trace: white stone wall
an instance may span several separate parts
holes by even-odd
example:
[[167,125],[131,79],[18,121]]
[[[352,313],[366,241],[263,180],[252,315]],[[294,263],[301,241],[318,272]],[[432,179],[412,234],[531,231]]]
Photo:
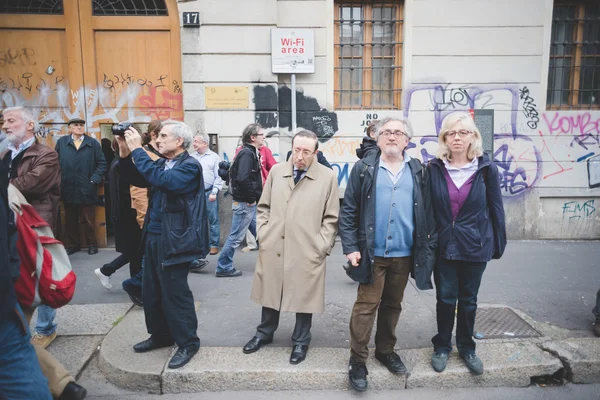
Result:
[[[185,120],[197,129],[219,134],[219,152],[231,158],[244,125],[257,120],[265,124],[270,136],[267,142],[275,154],[284,154],[290,146],[286,114],[280,111],[289,104],[289,76],[270,74],[270,29],[277,27],[299,27],[315,29],[316,73],[298,77],[299,107],[312,110],[298,113],[299,127],[317,129],[323,124],[321,148],[338,173],[340,186],[344,188],[350,171],[356,160],[354,149],[358,146],[368,121],[390,115],[406,116],[411,119],[415,133],[409,153],[426,161],[435,154],[441,119],[451,111],[474,109],[494,109],[494,157],[500,169],[510,238],[600,238],[600,188],[589,188],[600,170],[600,111],[548,111],[546,105],[551,23],[553,0],[405,0],[403,98],[402,109],[391,112],[383,110],[340,111],[333,108],[333,0],[199,0],[180,4],[180,11],[200,11],[202,26],[198,29],[182,29]],[[248,108],[241,110],[205,110],[204,89],[207,85],[248,86],[250,94]],[[525,111],[525,100],[536,106]]]

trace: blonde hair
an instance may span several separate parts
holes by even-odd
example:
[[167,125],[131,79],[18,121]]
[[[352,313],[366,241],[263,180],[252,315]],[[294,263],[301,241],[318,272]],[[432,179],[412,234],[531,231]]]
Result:
[[451,160],[451,152],[446,143],[446,136],[449,131],[456,126],[457,123],[461,122],[464,128],[473,133],[473,139],[467,151],[467,156],[469,160],[471,160],[482,155],[483,153],[483,147],[481,134],[478,129],[470,114],[463,112],[455,112],[446,116],[443,121],[440,133],[438,137],[438,143],[437,158],[444,160]]

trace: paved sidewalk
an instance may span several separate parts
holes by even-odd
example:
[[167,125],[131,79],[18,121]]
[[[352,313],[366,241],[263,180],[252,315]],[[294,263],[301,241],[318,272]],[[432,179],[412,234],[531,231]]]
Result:
[[[203,347],[192,363],[177,372],[164,369],[172,350],[165,350],[142,355],[132,353],[131,345],[146,337],[142,310],[129,304],[126,294],[118,289],[119,275],[113,279],[113,291],[103,290],[93,273],[94,263],[106,263],[116,254],[104,249],[96,258],[78,254],[71,259],[78,276],[78,286],[73,304],[58,310],[59,338],[48,348],[79,378],[89,369],[101,371],[109,382],[123,388],[148,393],[168,393],[231,390],[347,389],[348,323],[357,285],[348,279],[342,269],[343,257],[338,247],[328,261],[326,312],[314,319],[313,338],[307,360],[298,366],[288,364],[294,315],[284,314],[273,344],[252,355],[244,355],[240,348],[253,335],[260,316],[260,307],[248,300],[256,252],[236,255],[236,267],[245,272],[241,278],[214,278],[214,257],[202,273],[189,277],[198,306],[199,332]],[[437,374],[429,367],[430,339],[435,331],[435,291],[417,291],[411,283],[406,291],[403,311],[397,331],[399,351],[411,370],[407,376],[393,376],[373,359],[368,363],[371,388],[380,390],[423,387],[528,386],[532,378],[557,374],[572,382],[600,382],[600,339],[593,338],[591,332],[591,309],[600,280],[597,261],[600,257],[600,242],[510,242],[504,259],[490,263],[484,277],[479,299],[481,307],[505,305],[511,307],[543,336],[533,339],[479,340],[478,352],[486,364],[486,373],[481,377],[472,377],[459,359],[453,356],[444,374]],[[100,301],[118,304],[88,304]],[[128,271],[117,272],[125,278]]]

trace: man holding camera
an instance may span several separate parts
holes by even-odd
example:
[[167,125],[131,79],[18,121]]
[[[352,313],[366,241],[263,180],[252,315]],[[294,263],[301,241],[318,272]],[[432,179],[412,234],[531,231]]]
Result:
[[63,236],[63,240],[69,256],[81,250],[79,219],[81,218],[89,255],[93,255],[98,253],[95,231],[96,220],[95,215],[95,206],[99,203],[98,192],[98,187],[107,168],[106,161],[99,142],[90,136],[85,135],[85,120],[78,118],[74,118],[68,121],[69,135],[61,137],[57,142],[55,149],[59,156],[61,174],[62,178],[61,189],[61,198],[64,204],[66,224]]
[[157,140],[158,149],[165,158],[153,162],[142,147],[142,138],[134,127],[128,127],[123,136],[117,135],[119,145],[121,176],[135,186],[150,187],[150,200],[144,224],[143,239],[145,246],[145,264],[143,270],[143,301],[146,325],[151,338],[134,345],[134,351],[140,353],[177,344],[178,350],[168,364],[169,368],[181,368],[199,351],[200,341],[197,335],[197,317],[195,311],[193,295],[187,281],[190,263],[196,259],[206,257],[208,250],[208,228],[204,180],[201,164],[185,150],[192,144],[193,136],[191,129],[180,121],[166,120],[163,124]]

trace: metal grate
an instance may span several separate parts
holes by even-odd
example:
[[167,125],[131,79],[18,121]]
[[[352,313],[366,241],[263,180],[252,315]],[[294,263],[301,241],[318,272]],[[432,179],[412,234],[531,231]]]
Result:
[[104,16],[167,16],[168,12],[165,0],[92,0],[93,10],[93,15]]
[[475,333],[474,337],[478,339],[496,339],[541,337],[542,335],[529,324],[509,308],[478,308],[475,324]]
[[61,0],[0,0],[0,14],[46,14],[63,15],[63,1]]
[[334,92],[336,109],[368,109],[373,108],[400,109],[402,70],[402,49],[403,1],[390,2],[382,1],[338,1],[336,5],[337,18],[334,22],[335,28],[335,85]]
[[554,109],[587,109],[600,108],[600,4],[588,0],[555,5],[553,13],[547,99],[548,107]]

